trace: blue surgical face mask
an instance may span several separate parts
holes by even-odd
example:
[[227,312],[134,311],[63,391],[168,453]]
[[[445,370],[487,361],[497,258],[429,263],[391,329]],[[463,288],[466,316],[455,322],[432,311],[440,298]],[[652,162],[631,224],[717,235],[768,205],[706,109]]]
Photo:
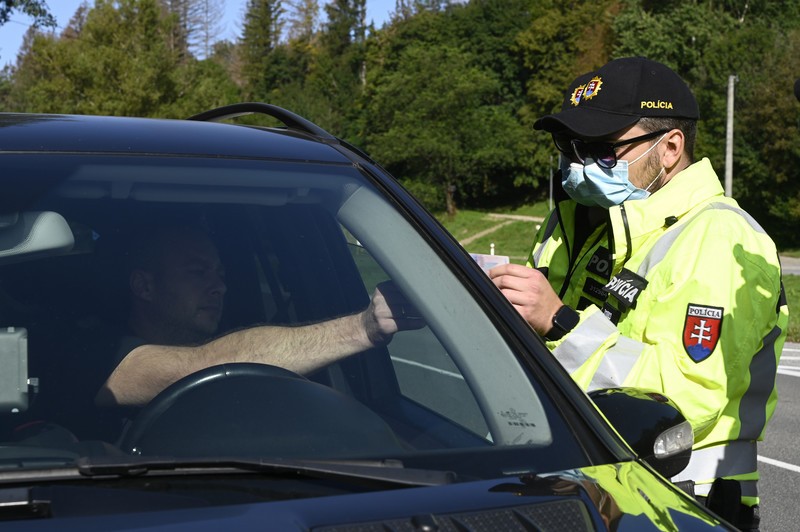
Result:
[[663,172],[664,167],[645,189],[635,187],[630,181],[628,175],[629,167],[653,150],[664,137],[664,134],[657,142],[633,161],[618,160],[616,166],[611,169],[602,168],[590,157],[585,159],[584,164],[576,163],[571,163],[563,157],[561,161],[562,179],[562,185],[564,189],[572,199],[581,204],[589,206],[599,206],[605,208],[620,204],[625,201],[644,199],[650,195],[649,189],[656,182]]

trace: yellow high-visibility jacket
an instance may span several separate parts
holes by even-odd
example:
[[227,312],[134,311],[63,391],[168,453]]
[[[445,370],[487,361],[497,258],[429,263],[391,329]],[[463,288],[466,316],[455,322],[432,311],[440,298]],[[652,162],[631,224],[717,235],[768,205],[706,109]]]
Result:
[[674,401],[693,426],[695,443],[690,466],[673,481],[691,479],[697,483],[697,495],[705,495],[716,477],[734,478],[742,481],[743,500],[749,504],[757,503],[757,440],[761,440],[777,401],[775,379],[788,321],[788,310],[782,290],[780,264],[775,244],[757,222],[732,199],[724,196],[722,187],[707,158],[680,172],[656,193],[646,199],[626,202],[608,209],[607,222],[591,231],[578,250],[574,244],[576,227],[586,232],[585,209],[571,200],[560,201],[539,229],[527,266],[541,269],[564,303],[578,309],[582,317],[576,328],[550,346],[557,358],[584,390],[622,386],[635,386],[664,393]]

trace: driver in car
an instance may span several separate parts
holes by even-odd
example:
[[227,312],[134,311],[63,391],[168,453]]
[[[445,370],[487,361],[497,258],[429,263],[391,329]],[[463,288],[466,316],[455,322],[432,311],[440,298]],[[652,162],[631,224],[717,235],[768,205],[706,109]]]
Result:
[[131,299],[126,336],[121,340],[115,368],[99,391],[95,400],[98,406],[143,406],[170,385],[182,378],[205,368],[224,363],[251,362],[274,365],[304,374],[367,349],[387,344],[397,331],[423,327],[421,320],[412,318],[405,311],[410,307],[392,283],[384,283],[375,289],[369,305],[364,311],[326,321],[299,326],[254,326],[215,337],[222,313],[226,287],[224,269],[215,246],[205,231],[189,226],[175,226],[162,229],[152,236],[134,239],[129,255],[130,267],[129,283]]

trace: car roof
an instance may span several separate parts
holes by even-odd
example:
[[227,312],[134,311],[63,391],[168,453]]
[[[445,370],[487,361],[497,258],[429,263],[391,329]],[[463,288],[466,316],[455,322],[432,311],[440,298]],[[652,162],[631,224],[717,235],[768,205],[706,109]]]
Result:
[[324,137],[295,129],[259,127],[193,120],[92,116],[0,113],[0,152],[49,152],[111,154],[190,155],[244,158],[260,158],[353,165],[352,161],[338,145],[338,141],[332,136]]

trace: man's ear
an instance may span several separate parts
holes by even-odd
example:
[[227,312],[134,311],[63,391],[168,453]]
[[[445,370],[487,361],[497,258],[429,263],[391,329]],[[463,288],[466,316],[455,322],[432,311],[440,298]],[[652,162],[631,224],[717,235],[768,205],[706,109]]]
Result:
[[131,272],[129,283],[132,294],[138,298],[150,302],[153,298],[153,294],[154,286],[152,274],[143,270],[135,270]]
[[666,150],[662,158],[662,165],[668,170],[672,169],[682,160],[685,142],[684,133],[678,129],[673,129],[665,135],[663,142],[666,147]]

